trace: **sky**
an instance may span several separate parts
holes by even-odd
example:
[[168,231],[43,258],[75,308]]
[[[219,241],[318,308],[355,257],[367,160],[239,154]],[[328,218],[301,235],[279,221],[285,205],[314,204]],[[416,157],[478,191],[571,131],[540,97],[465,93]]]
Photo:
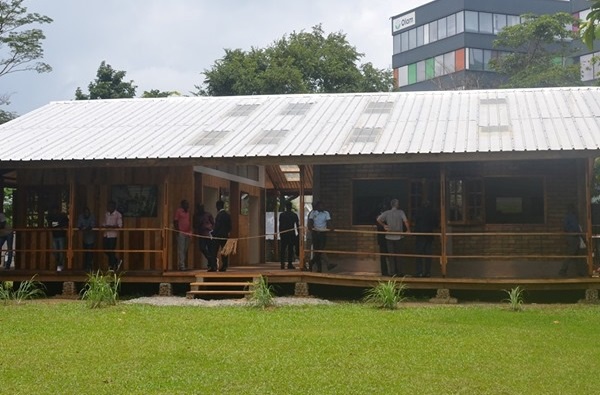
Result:
[[[365,55],[360,63],[370,62],[379,68],[391,68],[392,49],[391,18],[433,0],[159,0],[24,0],[29,12],[35,12],[51,17],[54,21],[41,27],[45,33],[43,61],[50,64],[53,69],[50,73],[23,72],[6,75],[0,78],[0,94],[10,94],[10,104],[1,108],[21,115],[53,101],[72,100],[77,86],[86,92],[89,83],[95,79],[98,67],[103,59],[116,70],[126,71],[126,81],[133,80],[139,97],[146,90],[176,91],[188,96],[204,79],[202,73],[224,55],[224,49],[240,48],[247,51],[252,47],[264,48],[285,34],[307,30],[320,23],[326,33],[343,32],[352,46]],[[0,57],[4,58],[6,54],[0,51]]]

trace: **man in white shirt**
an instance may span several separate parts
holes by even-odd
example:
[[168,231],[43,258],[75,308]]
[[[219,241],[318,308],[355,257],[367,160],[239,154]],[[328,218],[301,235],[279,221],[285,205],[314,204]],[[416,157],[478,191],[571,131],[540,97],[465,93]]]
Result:
[[[333,230],[331,227],[331,217],[328,211],[324,210],[321,202],[316,202],[313,210],[309,213],[308,220],[308,228],[311,232],[312,242],[314,251],[314,256],[309,265],[309,270],[312,271],[313,265],[317,267],[317,272],[322,272],[322,265],[323,253],[318,251],[324,249],[326,244],[326,233]],[[337,265],[330,262],[327,266],[327,270],[331,270]]]
[[[384,237],[386,237],[388,253],[393,254],[401,254],[401,239],[404,237],[398,232],[404,232],[403,225],[406,227],[406,232],[410,232],[410,226],[406,216],[403,210],[399,209],[399,203],[398,199],[393,199],[390,204],[392,209],[382,212],[376,221],[386,230],[384,231],[391,232]],[[400,258],[399,256],[390,256],[389,260],[390,264],[389,273],[392,275],[396,275],[403,277],[404,273],[401,267]]]

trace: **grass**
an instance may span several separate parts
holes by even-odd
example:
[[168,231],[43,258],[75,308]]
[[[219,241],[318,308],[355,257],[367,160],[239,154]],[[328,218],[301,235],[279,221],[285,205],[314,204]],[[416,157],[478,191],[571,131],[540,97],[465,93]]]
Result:
[[45,296],[44,285],[35,279],[36,275],[29,280],[22,281],[16,289],[14,287],[14,282],[8,281],[0,282],[0,300],[5,303],[12,302],[19,304],[26,300],[33,299]]
[[261,308],[265,308],[273,306],[274,302],[274,293],[271,286],[269,286],[267,281],[265,277],[261,276],[249,285],[251,292],[249,299],[250,303],[255,307]]
[[381,308],[393,310],[397,308],[399,303],[405,299],[404,294],[406,287],[402,282],[398,283],[394,281],[390,280],[386,282],[381,282],[376,286],[367,290],[364,298],[365,302],[374,304]]
[[81,298],[86,301],[87,305],[91,308],[97,308],[105,306],[111,306],[116,305],[119,297],[119,290],[121,282],[120,276],[113,272],[103,273],[100,271],[88,274],[88,278],[86,283],[81,291]]
[[411,307],[395,311],[375,309],[355,303],[305,307],[281,307],[273,309],[165,307],[120,304],[110,308],[89,310],[81,300],[67,303],[30,302],[20,305],[0,306],[0,342],[2,349],[0,384],[3,393],[70,394],[186,394],[190,393],[241,394],[339,394],[413,393],[424,394],[523,394],[597,393],[597,369],[593,368],[600,357],[600,342],[596,341],[600,318],[598,306],[579,305],[564,307],[530,307],[521,314],[513,314],[501,307],[437,306]]
[[515,311],[522,311],[524,302],[524,290],[518,286],[509,290],[504,290],[508,297],[505,301],[509,303],[510,310]]

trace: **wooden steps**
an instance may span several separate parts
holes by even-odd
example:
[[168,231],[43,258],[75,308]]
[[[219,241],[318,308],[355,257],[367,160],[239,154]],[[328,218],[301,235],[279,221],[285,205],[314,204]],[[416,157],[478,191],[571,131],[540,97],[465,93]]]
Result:
[[229,274],[223,275],[216,275],[198,274],[195,281],[190,283],[190,291],[186,292],[186,297],[190,299],[197,297],[244,297],[252,293],[252,284],[255,278],[255,275],[234,274]]

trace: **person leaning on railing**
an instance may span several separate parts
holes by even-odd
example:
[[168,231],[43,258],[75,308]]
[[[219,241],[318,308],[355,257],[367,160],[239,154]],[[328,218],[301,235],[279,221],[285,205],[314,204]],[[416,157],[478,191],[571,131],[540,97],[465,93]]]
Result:
[[7,256],[3,266],[5,270],[9,270],[11,266],[13,257],[13,230],[11,226],[7,222],[6,216],[2,213],[0,213],[0,250],[4,245],[4,243],[7,243]]

